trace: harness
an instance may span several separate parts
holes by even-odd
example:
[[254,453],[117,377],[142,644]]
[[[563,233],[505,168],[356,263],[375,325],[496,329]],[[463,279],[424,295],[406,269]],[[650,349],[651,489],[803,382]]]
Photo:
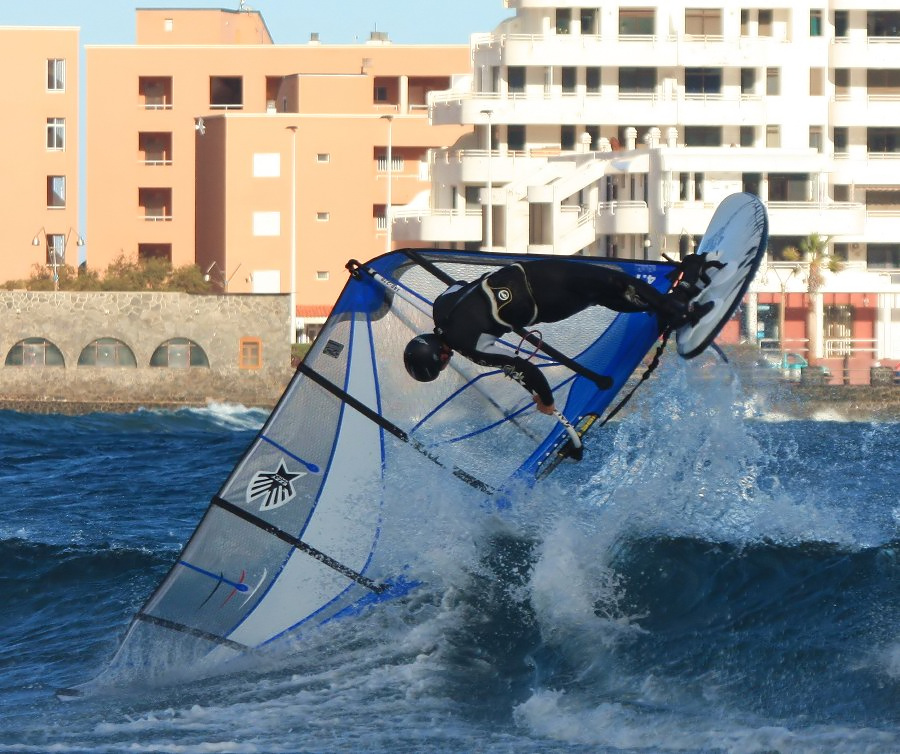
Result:
[[538,319],[538,308],[523,267],[516,263],[502,268],[482,278],[480,285],[490,303],[492,317],[499,324],[511,329],[530,326]]

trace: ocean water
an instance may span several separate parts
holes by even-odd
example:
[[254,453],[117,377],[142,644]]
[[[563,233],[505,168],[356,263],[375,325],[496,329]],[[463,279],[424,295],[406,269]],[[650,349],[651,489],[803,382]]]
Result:
[[39,416],[0,411],[0,475],[5,493],[0,529],[0,752],[730,752],[898,752],[900,742],[900,422],[849,422],[830,414],[799,420],[770,412],[764,396],[749,397],[739,380],[714,370],[664,364],[622,419],[588,437],[585,461],[567,464],[501,512],[455,505],[453,498],[418,502],[398,521],[386,520],[386,541],[406,541],[410,571],[425,584],[406,597],[304,635],[291,649],[243,672],[172,686],[140,688],[61,703],[53,690],[87,681],[103,669],[133,614],[167,571],[223,480],[265,419],[265,413],[236,406],[123,415]]

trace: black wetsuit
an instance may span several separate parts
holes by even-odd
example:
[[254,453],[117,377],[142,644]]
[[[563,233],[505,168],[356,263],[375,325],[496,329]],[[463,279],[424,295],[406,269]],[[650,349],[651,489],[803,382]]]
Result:
[[592,305],[600,305],[619,312],[653,311],[675,315],[681,311],[677,303],[645,282],[615,268],[568,259],[540,259],[509,265],[471,282],[460,282],[450,287],[435,300],[433,310],[436,332],[449,347],[478,364],[498,368],[521,383],[529,392],[536,393],[545,405],[553,404],[553,394],[546,379],[534,363],[496,347],[496,340],[516,328],[524,328],[540,322],[556,322],[567,318]]

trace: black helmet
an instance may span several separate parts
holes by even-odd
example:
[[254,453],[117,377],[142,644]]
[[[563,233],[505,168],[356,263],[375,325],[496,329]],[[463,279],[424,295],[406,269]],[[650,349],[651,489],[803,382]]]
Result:
[[443,344],[439,337],[432,333],[418,335],[409,342],[404,351],[404,364],[407,371],[415,380],[422,382],[429,382],[434,380],[446,366],[449,358],[449,350],[445,354]]

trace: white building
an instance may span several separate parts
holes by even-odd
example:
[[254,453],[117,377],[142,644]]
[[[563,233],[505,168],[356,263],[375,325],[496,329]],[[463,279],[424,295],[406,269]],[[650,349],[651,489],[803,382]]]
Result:
[[[472,70],[448,91],[430,95],[432,123],[472,124],[475,132],[452,147],[431,154],[431,194],[393,213],[393,240],[438,246],[517,252],[645,258],[676,257],[693,247],[720,199],[743,189],[757,193],[768,206],[771,236],[768,257],[749,299],[742,325],[746,336],[823,359],[849,357],[860,372],[879,360],[900,358],[900,2],[845,0],[818,3],[772,0],[759,10],[731,0],[680,2],[602,3],[597,0],[504,0],[517,13],[490,33],[472,35]],[[827,272],[819,294],[807,292],[808,262],[791,262],[783,252],[813,233],[827,239],[827,252],[844,262],[841,272]],[[807,307],[816,315],[807,328]]]

